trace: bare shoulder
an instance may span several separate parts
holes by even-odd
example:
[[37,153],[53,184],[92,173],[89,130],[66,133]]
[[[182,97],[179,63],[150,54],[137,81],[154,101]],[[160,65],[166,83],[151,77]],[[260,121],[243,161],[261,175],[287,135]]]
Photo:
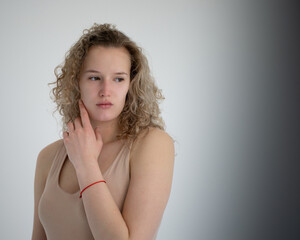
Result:
[[141,147],[150,145],[155,144],[159,145],[160,144],[168,145],[171,147],[172,144],[173,146],[173,140],[169,135],[168,133],[167,133],[163,130],[156,128],[151,127],[142,131],[137,138],[133,145],[133,150],[135,151]]
[[60,139],[44,147],[39,153],[37,158],[36,167],[36,171],[38,171],[43,175],[47,175],[51,167],[53,160],[58,149],[63,143],[63,139]]
[[168,133],[163,130],[156,128],[150,128],[148,129],[143,131],[139,136],[135,142],[132,149],[131,158],[134,162],[135,160],[133,159],[138,159],[143,155],[149,155],[149,154],[153,156],[157,154],[159,154],[168,155],[167,159],[173,159],[174,157],[174,142],[172,138],[170,137]]

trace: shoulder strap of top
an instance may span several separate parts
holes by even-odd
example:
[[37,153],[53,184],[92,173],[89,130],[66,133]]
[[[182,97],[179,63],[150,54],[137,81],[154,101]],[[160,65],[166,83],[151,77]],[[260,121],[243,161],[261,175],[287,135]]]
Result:
[[54,158],[52,164],[51,168],[49,172],[48,178],[54,176],[52,175],[57,174],[61,164],[62,164],[63,161],[65,156],[64,146],[64,142],[62,140],[61,143],[57,150]]

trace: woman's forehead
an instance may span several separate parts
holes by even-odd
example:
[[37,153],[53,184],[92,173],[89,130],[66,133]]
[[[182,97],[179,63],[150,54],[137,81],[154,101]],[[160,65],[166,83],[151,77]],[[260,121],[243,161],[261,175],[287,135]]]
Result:
[[127,70],[127,71],[130,70],[131,61],[129,53],[126,48],[122,47],[118,48],[114,47],[92,46],[89,50],[84,60],[82,68],[86,70],[90,70],[101,71],[103,68],[118,72],[119,71],[123,72]]

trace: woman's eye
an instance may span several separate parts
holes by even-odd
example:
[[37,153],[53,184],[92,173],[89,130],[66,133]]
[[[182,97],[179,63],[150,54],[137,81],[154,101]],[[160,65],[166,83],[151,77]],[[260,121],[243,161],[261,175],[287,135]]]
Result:
[[123,78],[115,78],[116,82],[120,82],[124,80]]
[[89,79],[95,81],[96,80],[100,80],[100,78],[98,77],[89,77]]

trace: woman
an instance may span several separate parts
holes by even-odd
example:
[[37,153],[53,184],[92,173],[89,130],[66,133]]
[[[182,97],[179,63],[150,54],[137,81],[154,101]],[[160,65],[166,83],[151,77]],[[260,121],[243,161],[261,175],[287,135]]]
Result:
[[34,219],[32,239],[48,239],[52,240],[67,239],[123,239],[138,240],[155,239],[171,190],[174,162],[174,146],[171,137],[165,132],[158,105],[158,101],[163,98],[151,77],[147,61],[140,48],[125,35],[109,24],[96,25],[86,30],[80,39],[70,50],[66,56],[64,65],[57,67],[55,87],[52,91],[59,111],[63,118],[63,138],[47,146],[39,153],[36,165],[34,199]]

